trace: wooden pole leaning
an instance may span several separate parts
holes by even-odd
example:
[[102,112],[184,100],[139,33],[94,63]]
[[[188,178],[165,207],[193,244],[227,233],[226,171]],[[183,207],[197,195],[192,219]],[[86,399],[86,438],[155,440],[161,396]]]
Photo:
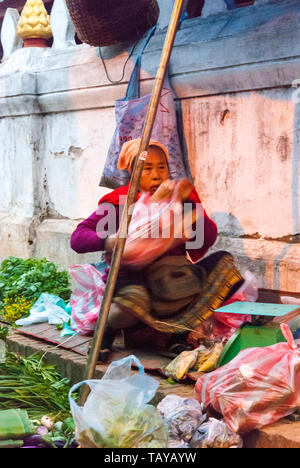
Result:
[[[84,380],[89,380],[93,378],[95,371],[107,321],[119,271],[122,257],[124,250],[129,226],[132,214],[130,209],[135,202],[144,165],[144,156],[150,141],[166,73],[178,27],[182,7],[184,0],[175,0],[171,18],[163,49],[159,67],[157,73],[150,103],[144,127],[137,159],[132,175],[128,193],[120,224],[118,236],[112,256],[110,270],[108,277],[103,299],[88,358]],[[86,399],[89,394],[90,390],[88,386],[84,385],[81,392],[80,399],[81,406],[85,403]]]

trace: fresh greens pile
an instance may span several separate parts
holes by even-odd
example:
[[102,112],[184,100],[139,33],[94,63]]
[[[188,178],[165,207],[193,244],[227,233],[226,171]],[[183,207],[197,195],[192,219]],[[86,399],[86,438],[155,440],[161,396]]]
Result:
[[5,409],[18,408],[27,410],[31,419],[40,419],[45,415],[51,416],[62,421],[66,418],[71,417],[68,395],[70,388],[69,379],[62,379],[60,375],[52,365],[47,365],[42,362],[39,355],[35,354],[28,357],[24,357],[11,353],[7,353],[6,362],[0,365],[0,410]]
[[0,307],[3,308],[5,299],[21,297],[34,303],[39,297],[41,293],[47,293],[58,296],[67,301],[70,299],[71,292],[70,285],[70,278],[67,270],[59,271],[56,265],[45,258],[39,259],[30,258],[25,260],[20,258],[10,257],[3,261],[0,270]]

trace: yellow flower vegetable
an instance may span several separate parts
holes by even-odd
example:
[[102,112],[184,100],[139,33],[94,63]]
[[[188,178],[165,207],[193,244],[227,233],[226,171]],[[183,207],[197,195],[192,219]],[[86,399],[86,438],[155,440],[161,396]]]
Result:
[[22,296],[9,298],[4,299],[4,307],[1,311],[1,316],[9,322],[13,323],[17,320],[29,314],[29,312],[33,304],[33,301],[28,300]]

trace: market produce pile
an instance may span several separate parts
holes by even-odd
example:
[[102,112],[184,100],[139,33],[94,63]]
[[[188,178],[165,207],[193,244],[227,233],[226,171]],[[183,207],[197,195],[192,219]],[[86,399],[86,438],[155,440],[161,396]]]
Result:
[[13,257],[9,257],[2,262],[0,270],[0,317],[7,322],[12,323],[19,319],[28,315],[30,310],[42,293],[50,293],[68,301],[71,295],[70,282],[70,277],[67,271],[64,270],[60,271],[56,265],[45,258],[39,259],[30,258],[25,260],[20,258]]
[[28,357],[23,357],[13,353],[7,353],[5,362],[0,365],[0,409],[21,408],[26,410],[32,419],[39,419],[46,414],[50,416],[59,415],[64,418],[70,416],[70,411],[68,399],[69,383],[69,379],[62,379],[54,366],[44,364],[38,354],[34,354]]
[[[217,420],[213,419],[201,403],[195,399],[191,399],[172,394],[167,396],[155,407],[151,403],[158,389],[159,384],[156,379],[145,374],[144,369],[139,359],[132,355],[111,363],[102,379],[86,381],[91,391],[83,406],[79,406],[73,399],[72,395],[84,382],[74,385],[70,391],[70,405],[76,428],[77,441],[82,448],[191,448],[240,448],[244,444],[239,435],[232,432],[223,419]],[[139,369],[137,374],[132,373],[133,363]]]
[[13,353],[6,353],[6,361],[0,364],[0,447],[15,448],[19,447],[42,448],[67,448],[78,447],[75,438],[75,427],[69,405],[68,395],[70,388],[69,380],[62,378],[53,366],[44,364],[36,353],[28,357],[22,357]]

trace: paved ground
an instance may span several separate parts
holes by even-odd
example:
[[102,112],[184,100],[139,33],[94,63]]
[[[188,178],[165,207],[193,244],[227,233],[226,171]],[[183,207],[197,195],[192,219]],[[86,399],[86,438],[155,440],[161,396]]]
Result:
[[[52,344],[25,336],[13,331],[8,338],[8,349],[23,355],[29,355],[36,352],[43,354],[47,362],[56,366],[56,367],[64,377],[68,377],[74,383],[81,381],[83,376],[86,363],[86,357],[78,354],[73,351],[62,349]],[[300,448],[300,422],[292,422],[286,419],[280,421],[259,431],[255,431],[245,437],[245,446],[248,448]],[[165,378],[153,373],[152,375],[159,383],[159,388],[155,399],[154,404],[158,403],[162,398],[171,393],[195,399],[194,384],[170,384]],[[98,365],[95,374],[95,378],[101,378],[105,372],[107,367],[106,365]]]

